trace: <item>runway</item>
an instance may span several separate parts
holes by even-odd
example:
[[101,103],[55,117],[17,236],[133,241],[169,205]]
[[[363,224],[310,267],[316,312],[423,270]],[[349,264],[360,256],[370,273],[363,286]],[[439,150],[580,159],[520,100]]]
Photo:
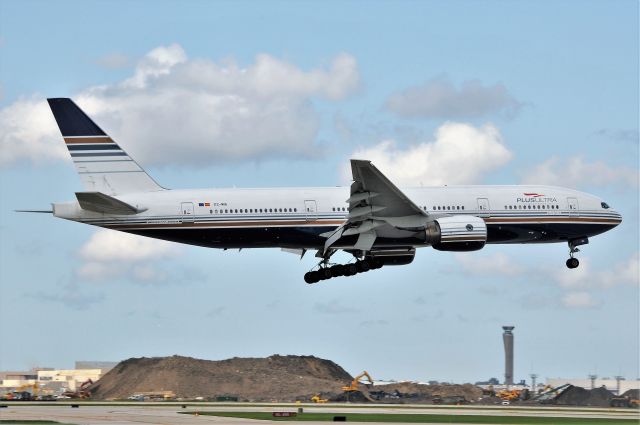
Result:
[[[101,425],[105,424],[128,425],[150,424],[157,425],[188,425],[209,423],[228,424],[253,424],[265,422],[249,419],[233,418],[199,415],[186,415],[178,412],[214,411],[223,412],[255,412],[296,411],[296,407],[289,405],[219,405],[206,403],[195,405],[188,405],[183,409],[181,404],[167,404],[145,403],[126,405],[107,404],[99,405],[80,405],[77,409],[68,404],[62,405],[55,404],[35,405],[12,403],[6,408],[0,409],[0,420],[53,420],[64,424],[85,425]],[[473,406],[454,407],[450,406],[427,406],[351,405],[336,404],[319,406],[309,405],[302,406],[305,413],[325,413],[329,412],[338,414],[351,413],[398,414],[415,414],[465,415],[513,417],[515,423],[520,416],[580,418],[603,419],[625,419],[637,422],[640,418],[638,410],[622,409],[558,408],[518,408],[512,407],[504,408]],[[321,422],[303,422],[309,424]]]

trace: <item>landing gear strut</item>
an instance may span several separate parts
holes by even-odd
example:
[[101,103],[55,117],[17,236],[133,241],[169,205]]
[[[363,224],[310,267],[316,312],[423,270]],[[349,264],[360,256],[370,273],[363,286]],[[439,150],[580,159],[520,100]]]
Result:
[[566,262],[566,266],[570,269],[576,269],[579,265],[579,260],[576,258],[574,258],[574,254],[581,251],[576,246],[588,244],[588,238],[582,238],[568,241],[569,251],[570,258]]
[[328,267],[328,259],[321,261],[318,265],[318,270],[305,273],[304,278],[305,282],[309,284],[317,283],[321,280],[325,280],[341,276],[352,276],[356,274],[366,272],[370,270],[381,268],[383,264],[382,260],[374,258],[365,258],[354,263],[342,264],[336,264]]

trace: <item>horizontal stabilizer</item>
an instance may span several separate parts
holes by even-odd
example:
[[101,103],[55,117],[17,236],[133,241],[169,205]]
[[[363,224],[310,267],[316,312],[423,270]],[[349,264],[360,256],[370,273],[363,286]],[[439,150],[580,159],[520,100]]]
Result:
[[82,209],[100,213],[123,215],[129,215],[136,214],[147,209],[139,209],[131,205],[100,192],[76,192],[77,199]]

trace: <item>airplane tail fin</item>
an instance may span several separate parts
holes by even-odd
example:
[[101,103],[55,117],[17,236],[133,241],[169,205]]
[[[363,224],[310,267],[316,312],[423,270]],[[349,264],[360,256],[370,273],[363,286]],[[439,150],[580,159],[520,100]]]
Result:
[[99,127],[69,98],[48,98],[48,102],[86,191],[99,192],[110,195],[119,195],[128,193],[156,191],[163,190],[128,154]]

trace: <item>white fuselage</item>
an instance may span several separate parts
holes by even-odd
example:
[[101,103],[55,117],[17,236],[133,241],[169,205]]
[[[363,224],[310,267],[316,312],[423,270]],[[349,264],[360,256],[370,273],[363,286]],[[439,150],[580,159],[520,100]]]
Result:
[[[178,190],[132,193],[115,197],[143,211],[134,215],[111,215],[83,210],[77,202],[53,204],[55,216],[107,228],[194,245],[223,248],[278,247],[308,249],[321,247],[325,239],[320,235],[338,227],[348,218],[349,187],[323,188],[213,189]],[[487,226],[487,243],[525,243],[560,242],[597,235],[614,227],[621,222],[621,216],[593,195],[565,188],[545,186],[457,186],[406,188],[401,190],[432,218],[457,215],[471,215],[482,218]],[[428,246],[417,237],[403,240],[380,238],[375,246]]]

